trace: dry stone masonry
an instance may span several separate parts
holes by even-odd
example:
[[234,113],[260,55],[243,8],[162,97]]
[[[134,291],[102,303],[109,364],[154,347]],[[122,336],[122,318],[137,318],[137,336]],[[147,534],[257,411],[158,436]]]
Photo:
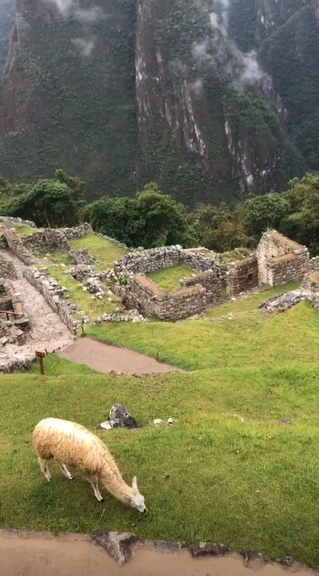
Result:
[[58,282],[54,278],[50,277],[45,269],[38,270],[37,268],[29,267],[24,270],[24,275],[30,284],[35,287],[40,294],[42,294],[46,301],[51,306],[52,310],[56,312],[63,322],[68,328],[72,334],[76,335],[79,327],[82,323],[81,320],[76,320],[73,315],[78,311],[76,304],[68,301],[68,293],[66,288],[60,286]]
[[265,285],[276,286],[296,281],[301,280],[308,271],[310,267],[310,259],[308,249],[291,240],[274,230],[263,234],[256,251],[258,264],[258,282]]
[[240,294],[249,291],[258,286],[258,264],[256,256],[253,255],[242,260],[230,264],[228,268],[228,272],[226,280],[226,285],[227,295],[230,297],[235,297]]

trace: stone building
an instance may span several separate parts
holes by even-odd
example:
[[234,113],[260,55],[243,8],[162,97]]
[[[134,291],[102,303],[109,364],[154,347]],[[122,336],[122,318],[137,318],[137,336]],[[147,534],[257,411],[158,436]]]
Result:
[[258,245],[256,252],[258,267],[258,284],[273,286],[281,285],[296,281],[301,280],[308,271],[310,267],[310,259],[309,252],[307,248],[293,241],[274,230],[264,233]]

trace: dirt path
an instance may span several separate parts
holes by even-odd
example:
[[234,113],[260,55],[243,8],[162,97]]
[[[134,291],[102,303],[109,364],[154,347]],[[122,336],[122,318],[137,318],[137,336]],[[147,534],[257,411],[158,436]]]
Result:
[[[244,565],[243,559],[236,555],[219,558],[192,559],[188,551],[183,551],[178,554],[163,553],[148,549],[147,545],[138,545],[133,559],[124,565],[120,566],[103,551],[92,549],[89,536],[73,535],[55,538],[51,535],[34,534],[29,537],[23,537],[1,534],[0,539],[1,574],[8,576],[173,576],[250,576],[254,571]],[[285,576],[287,570],[278,565],[266,564],[258,570],[258,576]],[[305,576],[314,573],[310,570],[301,568],[297,576]]]
[[176,372],[184,372],[180,369],[157,361],[149,357],[125,348],[121,348],[114,346],[86,337],[79,339],[66,349],[60,352],[59,355],[67,359],[81,364],[85,364],[91,368],[104,373],[108,373],[112,371],[128,374],[146,374]]
[[22,273],[25,266],[18,258],[4,250],[0,250],[1,257],[12,261],[18,274],[18,279],[14,280],[10,280],[14,288],[15,294],[20,296],[24,308],[29,317],[32,329],[25,346],[6,345],[5,354],[14,354],[17,350],[19,354],[23,352],[32,352],[36,349],[41,349],[45,348],[50,352],[67,347],[74,341],[74,337],[58,316],[47,303],[41,294],[23,277]]

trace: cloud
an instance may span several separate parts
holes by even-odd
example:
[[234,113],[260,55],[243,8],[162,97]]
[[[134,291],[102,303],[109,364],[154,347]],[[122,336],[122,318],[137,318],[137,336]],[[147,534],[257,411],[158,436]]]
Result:
[[78,46],[83,56],[88,57],[90,56],[94,48],[94,41],[93,39],[89,40],[87,40],[83,38],[77,38],[71,41],[76,45],[77,46]]

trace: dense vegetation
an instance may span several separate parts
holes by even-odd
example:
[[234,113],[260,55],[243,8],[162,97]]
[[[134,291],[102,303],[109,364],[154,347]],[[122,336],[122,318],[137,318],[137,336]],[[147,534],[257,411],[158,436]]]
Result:
[[134,197],[104,198],[88,204],[82,199],[85,193],[85,184],[80,178],[69,176],[61,170],[57,170],[54,180],[39,180],[36,184],[12,184],[4,180],[0,180],[0,214],[20,217],[32,220],[40,227],[54,227],[73,226],[82,221],[90,222],[94,230],[117,239],[130,247],[144,246],[146,248],[176,244],[180,244],[186,247],[200,245],[219,252],[230,251],[240,247],[253,248],[257,243],[262,233],[268,228],[275,228],[296,241],[309,247],[311,254],[315,255],[319,253],[319,177],[308,173],[301,179],[292,179],[287,190],[281,193],[271,192],[262,196],[252,197],[232,209],[224,203],[219,206],[201,203],[192,211],[188,211],[184,205],[175,201],[170,195],[162,193],[155,183],[150,183]]
[[[153,2],[148,14],[142,3],[140,15],[133,0],[103,0],[55,17],[46,18],[36,9],[34,0],[26,0],[24,17],[28,27],[28,40],[21,50],[9,55],[14,82],[9,73],[0,87],[0,171],[7,178],[29,182],[39,177],[49,178],[57,164],[70,172],[79,174],[87,183],[87,198],[92,201],[103,195],[131,197],[149,181],[156,181],[162,190],[191,209],[200,201],[213,204],[223,201],[233,205],[251,190],[258,193],[284,189],[288,180],[305,172],[306,165],[297,146],[313,169],[318,165],[316,115],[317,69],[315,31],[316,22],[310,5],[303,28],[304,47],[299,46],[294,34],[284,35],[286,19],[305,2],[289,2],[289,9],[272,0],[248,2],[242,7],[242,0],[231,0],[229,16],[229,39],[210,25],[211,1],[179,0]],[[293,143],[289,139],[283,120],[256,84],[246,84],[241,81],[242,66],[241,59],[230,40],[233,36],[242,51],[257,47],[267,71],[274,74],[275,86],[289,112],[287,127]],[[286,60],[286,43],[290,52],[302,49],[303,59],[312,54],[307,65],[305,116],[301,105],[295,110],[290,104],[296,85],[300,95],[305,76],[297,70],[288,78],[291,69]],[[272,34],[267,36],[269,11],[276,16]],[[258,13],[265,18],[264,31],[258,29]],[[140,69],[135,70],[135,60],[139,62]],[[284,96],[291,91],[290,100]]]

